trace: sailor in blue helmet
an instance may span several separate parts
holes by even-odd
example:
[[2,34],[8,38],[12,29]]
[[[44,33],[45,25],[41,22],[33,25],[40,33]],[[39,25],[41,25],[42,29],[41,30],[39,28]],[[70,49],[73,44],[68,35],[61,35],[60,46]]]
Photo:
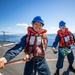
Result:
[[60,70],[63,66],[63,64],[65,56],[67,56],[68,61],[69,65],[68,69],[69,69],[75,73],[75,70],[72,65],[73,65],[74,60],[74,56],[72,51],[71,48],[71,44],[75,45],[74,41],[75,42],[74,36],[68,29],[67,27],[66,29],[66,23],[64,21],[60,21],[59,24],[59,28],[61,28],[57,31],[57,35],[54,42],[53,41],[53,45],[52,49],[55,53],[55,50],[59,42],[58,51],[58,57],[56,67],[57,68],[55,74],[53,75],[60,75]]
[[25,75],[36,75],[36,72],[38,72],[38,75],[51,75],[50,71],[45,59],[45,55],[46,51],[45,53],[47,44],[47,38],[46,34],[47,30],[43,29],[44,23],[43,18],[42,20],[41,16],[36,16],[32,21],[32,26],[30,26],[26,29],[28,29],[28,33],[24,36],[22,38],[20,42],[12,48],[6,52],[4,56],[1,58],[0,59],[0,68],[2,68],[6,65],[3,65],[8,62],[16,56],[23,50],[24,50],[25,55],[24,60],[28,62],[25,63],[24,74]]

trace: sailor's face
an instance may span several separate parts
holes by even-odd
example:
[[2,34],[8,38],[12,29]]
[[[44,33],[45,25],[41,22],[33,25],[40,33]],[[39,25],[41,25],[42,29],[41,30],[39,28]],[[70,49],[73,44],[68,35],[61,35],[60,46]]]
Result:
[[42,29],[42,24],[39,22],[34,22],[33,24],[33,28],[36,32],[40,32]]
[[59,27],[62,32],[65,32],[65,28],[67,28],[65,26],[61,26]]

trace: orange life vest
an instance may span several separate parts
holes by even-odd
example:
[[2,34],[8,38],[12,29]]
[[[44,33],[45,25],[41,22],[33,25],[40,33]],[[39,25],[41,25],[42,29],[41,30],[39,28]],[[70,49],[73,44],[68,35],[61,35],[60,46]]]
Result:
[[[44,34],[48,31],[44,29],[43,28],[41,32],[37,32],[33,30],[33,28],[29,26],[28,28],[28,32],[26,40],[26,46],[24,52],[30,54],[31,54],[32,52],[33,56],[44,56],[45,54],[45,50],[47,43],[46,34]],[[41,54],[38,53],[38,51],[41,51]],[[40,43],[38,42],[41,41]]]
[[59,42],[59,46],[62,47],[67,46],[68,47],[72,44],[74,44],[74,38],[72,34],[68,29],[67,27],[66,30],[64,33],[60,30],[59,29],[57,33],[60,35],[60,39],[61,38]]

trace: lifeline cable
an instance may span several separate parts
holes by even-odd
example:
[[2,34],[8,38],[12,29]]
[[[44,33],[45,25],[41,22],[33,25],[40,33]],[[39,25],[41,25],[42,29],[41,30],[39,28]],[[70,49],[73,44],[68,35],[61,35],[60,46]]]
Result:
[[[23,58],[21,59],[10,61],[6,63],[5,64],[5,65],[14,64],[25,63],[24,59]],[[46,54],[50,52],[50,50],[46,52]],[[57,50],[57,52],[58,52],[58,51]],[[48,58],[48,60],[49,60],[49,59]],[[51,60],[51,59],[50,58],[50,60]]]
[[[24,59],[19,59],[17,60],[10,61],[6,63],[4,64],[6,65],[13,64],[24,63],[25,62]],[[47,51],[46,54],[49,52],[51,51]],[[30,60],[30,59],[29,58],[29,60]]]
[[[25,62],[24,59],[20,59],[16,60],[10,61],[6,63],[5,64],[5,65],[9,65],[14,64],[24,63]],[[46,54],[50,52],[50,50],[46,52]],[[30,60],[30,59],[29,58],[29,60]],[[28,61],[28,60],[27,59],[27,61]]]
[[17,59],[19,60],[15,60],[5,63],[5,65],[11,64],[15,64],[25,62],[24,59]]

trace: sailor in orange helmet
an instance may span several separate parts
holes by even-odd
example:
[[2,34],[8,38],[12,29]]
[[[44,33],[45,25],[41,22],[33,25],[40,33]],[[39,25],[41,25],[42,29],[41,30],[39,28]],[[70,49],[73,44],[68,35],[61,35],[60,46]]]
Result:
[[28,28],[28,32],[23,38],[22,36],[21,42],[14,47],[7,51],[3,57],[1,58],[0,59],[0,68],[3,68],[5,63],[9,61],[17,55],[24,49],[24,53],[27,55],[24,57],[24,60],[27,60],[26,65],[25,63],[24,75],[36,75],[36,72],[38,72],[38,75],[51,75],[50,71],[45,59],[45,52],[47,44],[47,39],[46,34],[47,30],[43,29],[44,23],[43,18],[42,20],[41,16],[36,16],[32,21],[32,27],[29,26]]
[[59,42],[58,50],[59,48],[58,53],[58,58],[56,66],[57,69],[55,75],[60,75],[59,71],[60,72],[59,70],[63,67],[63,64],[65,56],[67,56],[68,61],[69,65],[69,69],[73,71],[75,74],[75,70],[72,65],[73,65],[74,60],[74,56],[72,50],[71,51],[71,46],[69,45],[73,44],[74,45],[75,44],[74,41],[74,36],[68,29],[68,27],[67,29],[65,25],[67,24],[63,21],[60,21],[59,24],[59,28],[60,28],[57,32],[57,37],[56,35],[55,42],[54,41],[52,49],[55,53],[55,50]]

